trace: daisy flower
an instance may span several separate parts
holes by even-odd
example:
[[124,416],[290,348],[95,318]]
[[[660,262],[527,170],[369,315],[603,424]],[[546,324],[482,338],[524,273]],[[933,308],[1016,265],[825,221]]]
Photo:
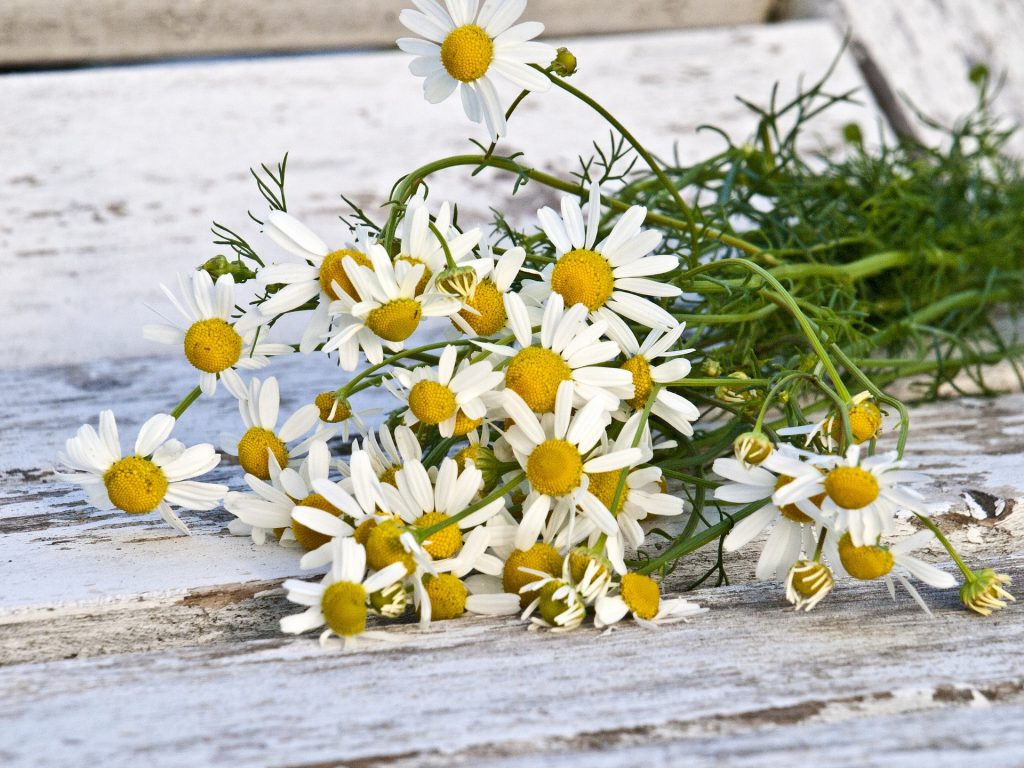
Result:
[[446,346],[440,356],[436,370],[430,366],[421,366],[412,370],[396,369],[392,375],[400,387],[385,381],[385,386],[399,399],[408,404],[403,419],[407,427],[420,423],[438,427],[442,437],[452,437],[455,432],[459,414],[465,421],[476,422],[486,416],[487,408],[480,396],[495,389],[505,377],[501,372],[495,372],[489,362],[483,361],[471,364],[466,359],[456,373],[457,347]]
[[837,528],[848,531],[855,546],[862,546],[875,543],[879,536],[892,532],[896,510],[903,509],[925,513],[922,496],[909,488],[901,487],[901,483],[928,480],[925,474],[904,470],[905,462],[899,460],[894,452],[862,458],[860,445],[852,445],[847,451],[845,457],[834,457],[826,473],[808,473],[777,489],[772,500],[777,505],[799,504],[809,499],[823,498],[819,508],[826,517],[835,520]]
[[480,10],[478,0],[445,0],[445,8],[434,0],[413,0],[418,10],[406,9],[400,13],[399,20],[407,29],[423,38],[399,38],[396,43],[400,49],[416,57],[409,65],[413,75],[424,78],[424,96],[429,103],[441,103],[459,87],[464,111],[472,122],[484,120],[493,139],[505,133],[505,111],[494,84],[496,74],[529,91],[544,91],[551,85],[546,76],[531,68],[529,64],[546,65],[552,61],[556,52],[551,46],[531,41],[543,32],[543,25],[537,22],[515,23],[526,6],[525,0],[488,0]]
[[895,586],[893,580],[894,575],[923,610],[930,615],[930,611],[907,577],[912,576],[935,588],[944,589],[955,587],[958,583],[954,576],[909,554],[934,540],[934,535],[929,531],[920,531],[890,546],[874,544],[859,546],[854,543],[849,531],[839,538],[838,549],[839,557],[847,573],[854,578],[861,580],[884,579],[891,596],[895,599]]
[[449,316],[461,309],[461,302],[454,297],[430,291],[417,295],[417,285],[425,273],[426,265],[400,261],[392,263],[383,247],[375,245],[370,249],[371,269],[358,265],[346,258],[343,266],[355,289],[355,298],[344,292],[329,306],[331,316],[340,315],[340,327],[322,349],[327,353],[338,349],[340,366],[347,371],[354,370],[358,363],[358,353],[361,348],[371,364],[382,362],[384,346],[395,352],[404,349],[403,342],[416,331],[423,317]]
[[594,320],[603,319],[608,325],[609,335],[618,341],[629,332],[623,317],[651,329],[669,330],[677,326],[675,318],[649,298],[673,298],[681,294],[680,288],[648,278],[675,270],[678,265],[677,257],[670,255],[649,255],[661,243],[662,235],[658,231],[640,229],[647,212],[643,206],[633,206],[624,213],[604,240],[596,242],[600,220],[600,186],[595,181],[591,185],[586,220],[577,198],[568,195],[561,199],[561,216],[547,206],[539,210],[538,215],[542,229],[555,248],[557,262],[542,272],[543,282],[524,286],[524,291],[532,297],[543,296],[552,291],[562,296],[566,305],[584,304]]
[[343,534],[337,532],[333,535],[350,535],[353,528],[344,521],[345,512],[314,490],[313,483],[319,480],[327,480],[332,460],[326,442],[319,439],[310,445],[308,455],[298,469],[288,468],[280,469],[274,461],[269,463],[271,477],[269,483],[251,474],[246,474],[245,479],[252,493],[231,492],[224,499],[224,507],[234,515],[242,525],[230,527],[233,533],[248,533],[256,544],[265,544],[268,531],[280,531],[282,541],[293,540],[307,550],[317,549],[329,541],[329,536],[312,529],[293,519],[293,512],[300,507],[311,507],[333,517]]
[[[416,294],[423,293],[430,281],[441,273],[448,265],[446,253],[440,239],[430,227],[430,217],[426,201],[421,198],[414,198],[410,203],[402,220],[399,233],[400,251],[396,259],[413,265],[422,264],[426,268],[417,285]],[[443,237],[454,262],[458,264],[468,256],[480,240],[481,234],[479,228],[460,233],[452,227],[450,204],[446,201],[441,203],[433,224]]]
[[525,550],[534,544],[548,520],[549,513],[554,509],[554,517],[572,527],[577,506],[596,528],[609,535],[617,533],[619,525],[610,511],[588,488],[590,474],[619,470],[636,462],[644,456],[640,448],[628,448],[590,457],[610,419],[601,401],[594,400],[572,414],[572,383],[564,382],[559,386],[554,413],[538,418],[523,399],[511,389],[503,392],[504,407],[514,423],[505,436],[526,476],[531,491],[523,503],[523,516],[514,541],[516,549]]
[[[766,529],[772,528],[757,564],[755,574],[758,579],[785,579],[790,568],[803,552],[813,554],[823,517],[820,508],[822,497],[817,495],[786,503],[780,503],[772,499],[777,490],[808,478],[812,481],[822,476],[814,461],[802,461],[794,450],[783,443],[757,466],[748,466],[733,457],[717,458],[711,467],[716,474],[728,481],[717,488],[714,495],[716,500],[734,504],[747,504],[765,500],[764,505],[737,523],[725,538],[723,545],[724,551],[733,552],[745,546]],[[825,543],[830,562],[837,562],[835,538],[829,535]]]
[[280,395],[276,377],[270,377],[263,381],[253,378],[244,398],[239,400],[239,411],[246,430],[242,435],[222,434],[221,439],[222,449],[228,454],[237,456],[244,471],[262,480],[269,480],[271,476],[270,465],[275,462],[279,468],[284,468],[307,453],[311,445],[317,441],[325,441],[334,434],[333,428],[318,427],[312,435],[301,439],[317,426],[319,421],[319,409],[313,403],[303,406],[290,416],[278,430],[277,426],[280,410]]
[[594,624],[598,628],[610,627],[631,613],[635,621],[643,627],[651,629],[664,625],[684,621],[693,616],[707,612],[708,609],[681,598],[661,600],[659,585],[649,577],[638,573],[627,573],[621,578],[617,594],[608,594],[596,599]]
[[299,352],[306,353],[313,351],[329,331],[331,324],[329,306],[343,291],[354,298],[355,290],[343,267],[344,261],[348,259],[361,266],[370,267],[371,263],[366,253],[373,242],[365,228],[358,227],[350,232],[350,241],[338,249],[332,249],[314,233],[292,215],[275,209],[268,214],[264,231],[274,242],[293,255],[303,259],[306,263],[271,264],[258,271],[258,279],[264,285],[278,284],[284,286],[260,305],[259,311],[267,320],[296,309],[315,299],[317,304],[303,332]]
[[196,270],[190,277],[183,273],[178,274],[181,302],[166,286],[160,285],[167,297],[188,323],[187,327],[163,324],[146,324],[143,330],[145,338],[167,344],[182,345],[186,359],[199,371],[199,385],[205,395],[215,394],[218,379],[222,380],[229,391],[237,398],[245,397],[245,386],[236,369],[253,370],[262,368],[269,364],[269,357],[291,353],[290,345],[264,342],[257,339],[267,331],[256,313],[251,313],[232,323],[231,316],[236,302],[233,277],[229,274],[222,275],[215,283],[205,270]]
[[346,650],[353,648],[358,637],[373,639],[389,639],[387,633],[365,631],[369,597],[389,587],[403,578],[406,568],[400,563],[395,563],[370,575],[366,575],[366,555],[364,547],[351,538],[338,538],[331,541],[332,559],[331,569],[319,584],[292,579],[286,580],[283,586],[290,601],[307,607],[304,612],[284,617],[280,622],[282,633],[298,634],[327,625],[320,637],[321,647],[337,646],[337,640],[332,644],[332,637],[341,638],[340,646]]
[[211,444],[201,444],[186,448],[181,442],[169,439],[176,420],[168,414],[158,414],[146,421],[140,429],[131,455],[123,456],[114,413],[107,409],[99,414],[99,432],[88,424],[81,426],[74,437],[66,440],[65,449],[58,457],[61,464],[70,472],[57,472],[61,479],[80,484],[88,495],[89,503],[100,510],[119,509],[130,514],[141,514],[158,511],[164,520],[182,533],[189,534],[188,528],[171,509],[171,504],[194,510],[204,511],[215,509],[227,491],[224,485],[191,480],[209,471],[219,464],[220,458]]
[[510,290],[522,267],[526,256],[524,248],[518,246],[508,249],[496,260],[488,245],[485,256],[465,263],[475,270],[478,282],[472,295],[463,301],[464,308],[451,317],[452,323],[468,336],[492,336],[504,330],[508,324],[508,317],[505,310],[504,297]]
[[[621,367],[630,372],[633,378],[634,397],[626,402],[630,409],[639,410],[644,408],[655,384],[664,385],[685,378],[691,370],[690,361],[680,356],[687,354],[693,350],[687,349],[670,351],[680,338],[685,327],[683,322],[666,331],[652,329],[641,345],[628,327],[615,338],[627,360]],[[693,436],[693,424],[699,417],[700,413],[697,407],[687,399],[663,386],[657,392],[651,413],[665,422],[678,432],[687,436]],[[623,406],[617,416],[623,419],[629,410]],[[660,357],[664,362],[654,364]]]
[[631,372],[601,365],[617,357],[619,350],[613,341],[600,341],[607,327],[603,320],[588,326],[586,319],[586,308],[578,304],[566,310],[561,295],[552,293],[544,309],[539,339],[534,344],[534,334],[526,306],[518,294],[505,294],[505,306],[511,329],[520,348],[483,342],[475,342],[483,349],[510,359],[505,369],[505,387],[519,395],[532,411],[548,414],[554,410],[557,391],[563,382],[571,382],[575,404],[599,402],[609,411],[617,407],[621,399],[633,397],[634,392]]

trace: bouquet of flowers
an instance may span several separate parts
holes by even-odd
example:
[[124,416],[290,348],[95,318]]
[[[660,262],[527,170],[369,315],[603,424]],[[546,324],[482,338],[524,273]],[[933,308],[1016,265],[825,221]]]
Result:
[[[397,40],[432,104],[458,93],[468,119],[484,125],[490,141],[476,152],[429,162],[397,181],[379,223],[360,209],[325,240],[288,213],[284,188],[287,160],[253,173],[268,210],[253,217],[263,233],[257,244],[218,224],[216,242],[230,249],[164,290],[182,322],[146,327],[147,338],[178,346],[199,381],[173,411],[150,417],[126,454],[111,410],[67,440],[60,476],[83,485],[94,506],[137,514],[155,513],[187,535],[174,507],[231,512],[231,531],[263,546],[292,546],[311,578],[285,580],[286,598],[303,609],[280,622],[287,634],[319,629],[325,646],[387,636],[367,627],[369,615],[393,620],[414,609],[422,625],[472,614],[521,614],[531,627],[569,632],[587,621],[606,629],[629,617],[645,627],[680,621],[706,610],[683,598],[665,599],[657,580],[686,555],[714,542],[724,553],[740,549],[768,530],[755,574],[779,581],[795,608],[811,610],[843,579],[897,581],[927,610],[911,579],[944,589],[959,580],[912,554],[937,538],[964,576],[960,593],[966,607],[985,615],[1012,601],[1006,575],[969,569],[930,518],[902,456],[909,425],[906,407],[880,387],[904,374],[956,369],[990,359],[976,349],[915,360],[916,368],[866,357],[877,348],[910,348],[926,323],[1006,299],[992,291],[956,305],[970,274],[917,290],[928,303],[900,302],[903,281],[918,281],[923,259],[942,271],[942,255],[926,248],[887,249],[883,226],[865,216],[849,181],[868,174],[870,156],[851,131],[854,160],[817,171],[802,162],[780,118],[794,113],[799,127],[815,100],[840,101],[819,84],[787,105],[760,112],[756,144],[735,146],[689,169],[657,160],[614,115],[567,81],[577,70],[572,53],[535,41],[544,26],[519,20],[526,0],[415,0],[399,19],[416,36]],[[612,141],[568,179],[541,172],[497,148],[518,105],[555,86],[607,120]],[[542,185],[563,194],[557,208],[541,207],[532,226],[516,227],[499,213],[489,231],[460,222],[456,206],[428,198],[430,176],[453,167],[509,175],[515,186]],[[222,461],[212,443],[186,446],[170,435],[199,397],[236,397],[243,428],[219,441],[244,472],[245,491],[197,479]],[[329,356],[342,374],[282,419],[277,378],[263,373],[275,357],[296,354]],[[362,392],[384,389],[396,406],[378,425],[357,407]],[[274,325],[285,315],[301,315],[304,325],[295,339],[270,341]],[[895,451],[878,450],[888,411],[899,421]],[[875,162],[892,171],[920,160],[894,151]],[[912,515],[921,529],[911,536],[895,537],[897,515]],[[1020,278],[1012,254],[1002,282],[1009,291]],[[506,105],[497,87],[504,80],[522,91]],[[988,137],[988,122],[960,128]]]

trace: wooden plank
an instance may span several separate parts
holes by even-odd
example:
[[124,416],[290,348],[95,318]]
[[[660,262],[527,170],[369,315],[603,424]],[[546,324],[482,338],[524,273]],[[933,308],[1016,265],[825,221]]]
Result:
[[[995,81],[1005,80],[994,103],[998,112],[1018,124],[1024,119],[1024,49],[1019,45],[1024,22],[1024,6],[1016,0],[974,0],[970,2],[946,2],[942,0],[839,0],[834,5],[842,26],[850,31],[855,52],[880,102],[897,127],[933,140],[938,135],[916,122],[906,101],[945,125],[965,116],[977,103],[977,92],[967,78],[972,66],[985,63]],[[1018,135],[1009,147],[1016,153],[1024,152],[1024,140]]]
[[[396,630],[398,642],[348,655],[321,651],[313,639],[273,639],[0,668],[0,753],[8,765],[129,764],[185,765],[402,766],[785,765],[812,758],[817,765],[1009,766],[1019,764],[1024,736],[1014,725],[1024,713],[1024,673],[1014,660],[1024,639],[1024,622],[1016,611],[985,620],[954,609],[955,595],[927,593],[938,613],[929,620],[904,598],[894,607],[876,583],[854,586],[808,615],[784,609],[773,586],[749,585],[700,592],[698,598],[713,610],[692,622],[651,633],[629,625],[606,635],[584,629],[568,637],[526,632],[516,620],[472,619],[449,622],[424,633],[410,626]],[[1020,577],[1022,561],[1017,557],[1009,569]]]
[[[86,4],[70,0],[7,0],[0,9],[0,67],[102,60],[144,59],[217,54],[315,50],[367,46],[389,46],[407,31],[398,22],[399,10],[413,6],[408,0],[290,0],[287,4],[270,0],[206,0],[200,3],[183,0],[94,0]],[[544,22],[549,35],[575,35],[763,22],[772,6],[771,0],[691,0],[676,3],[659,0],[635,0],[627,5],[616,0],[532,0],[525,18]]]
[[[0,100],[11,119],[0,150],[0,274],[4,274],[8,315],[15,317],[0,351],[0,369],[170,352],[166,347],[142,340],[140,326],[155,319],[150,307],[165,308],[158,284],[216,254],[208,230],[212,218],[239,229],[256,243],[265,242],[244,214],[261,203],[246,169],[260,162],[274,162],[291,149],[289,208],[326,237],[341,237],[335,216],[344,211],[339,191],[376,211],[397,177],[443,155],[473,151],[465,137],[485,138],[454,102],[434,107],[422,100],[419,83],[407,73],[408,57],[395,52],[7,76],[0,79]],[[656,152],[669,154],[676,142],[685,162],[720,150],[721,138],[695,129],[702,123],[720,124],[742,142],[755,125],[734,94],[764,103],[775,80],[781,82],[781,96],[793,94],[799,76],[819,77],[839,50],[840,41],[827,22],[796,22],[777,26],[622,36],[572,42],[582,69],[572,81],[609,106]],[[591,140],[606,141],[607,131],[597,118],[564,94],[553,92],[525,100],[504,148],[525,151],[525,162],[565,175],[575,167],[577,155],[592,153]],[[459,201],[464,221],[488,222],[492,205],[525,222],[553,196],[531,184],[510,204],[511,178],[451,171],[431,187]],[[875,136],[878,113],[870,108],[839,107],[821,119],[807,146],[838,147],[843,123],[860,122],[866,136]],[[844,57],[835,71],[833,89],[840,92],[863,84],[852,59]]]

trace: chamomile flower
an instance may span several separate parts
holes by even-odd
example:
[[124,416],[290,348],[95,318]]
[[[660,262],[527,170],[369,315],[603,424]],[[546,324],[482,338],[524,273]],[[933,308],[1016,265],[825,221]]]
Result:
[[495,88],[494,75],[499,76],[526,90],[543,92],[551,85],[546,76],[531,68],[530,64],[546,65],[555,57],[555,49],[545,44],[531,41],[543,32],[543,25],[537,22],[514,24],[526,6],[525,0],[488,0],[480,10],[478,0],[446,0],[444,9],[436,0],[413,0],[418,10],[408,9],[402,11],[398,19],[407,29],[423,38],[401,38],[396,42],[400,49],[417,57],[410,63],[410,71],[416,76],[425,78],[423,85],[426,101],[439,104],[459,88],[465,114],[474,122],[485,120],[489,134],[494,138],[505,133],[505,109]]
[[358,265],[348,258],[343,265],[355,288],[356,298],[344,292],[330,306],[330,315],[340,315],[334,336],[323,347],[324,353],[338,349],[340,366],[347,371],[354,370],[358,362],[358,353],[361,348],[370,362],[376,364],[382,362],[384,348],[394,351],[403,350],[405,341],[416,331],[424,317],[450,316],[461,308],[458,298],[430,291],[418,295],[417,285],[425,273],[426,265],[399,261],[392,263],[383,247],[375,244],[370,250],[372,269]]
[[140,429],[132,455],[125,456],[122,451],[115,418],[112,411],[106,410],[99,415],[99,432],[88,424],[81,426],[75,436],[67,440],[58,460],[68,472],[57,472],[61,479],[80,484],[88,494],[89,503],[101,510],[119,509],[130,514],[144,514],[157,510],[166,522],[183,533],[189,534],[188,528],[171,509],[171,504],[189,509],[205,511],[214,509],[228,490],[224,485],[191,480],[218,466],[220,458],[211,444],[201,444],[186,448],[181,442],[169,439],[176,420],[168,414],[158,414],[147,420]]
[[[270,483],[250,474],[244,477],[252,493],[231,492],[225,497],[224,505],[245,527],[255,543],[264,544],[268,532],[280,531],[282,540],[294,541],[307,550],[317,549],[330,540],[328,536],[301,524],[293,518],[293,512],[300,507],[312,507],[335,518],[340,529],[349,536],[353,528],[342,519],[345,513],[312,488],[316,480],[327,480],[330,471],[331,457],[325,441],[319,440],[310,445],[308,455],[298,469],[288,468],[280,469],[274,461],[270,463]],[[237,525],[231,527],[232,531],[240,533],[244,530]]]
[[264,381],[252,378],[245,397],[239,400],[239,411],[246,431],[239,435],[225,434],[221,436],[222,449],[228,454],[237,456],[244,471],[262,480],[270,480],[272,462],[282,469],[305,455],[314,442],[327,440],[334,432],[333,427],[318,427],[312,435],[307,436],[319,423],[319,409],[313,404],[302,405],[277,429],[280,410],[280,394],[276,377],[269,377]]
[[595,614],[594,623],[597,628],[609,627],[621,621],[630,612],[636,622],[646,628],[653,629],[663,625],[685,621],[694,616],[707,612],[708,609],[681,598],[665,600],[661,598],[659,585],[647,576],[632,572],[624,575],[621,579],[616,593],[610,593],[599,598],[595,603]]
[[392,375],[400,388],[386,382],[385,386],[398,398],[408,404],[403,419],[407,426],[422,424],[438,427],[442,437],[452,437],[455,432],[459,415],[472,422],[483,419],[487,414],[487,408],[481,397],[484,393],[494,390],[505,377],[501,372],[495,372],[489,362],[483,361],[471,364],[465,360],[456,371],[457,349],[453,346],[446,346],[442,352],[436,369],[430,366],[421,366],[412,370],[396,369]]
[[430,226],[430,216],[426,201],[415,197],[408,207],[399,229],[400,252],[396,259],[413,265],[422,264],[425,268],[416,288],[417,295],[423,293],[430,281],[437,276],[448,266],[445,244],[455,264],[463,262],[480,240],[480,230],[475,228],[461,233],[452,227],[450,203],[442,202],[433,223],[444,240],[444,245]]
[[822,498],[820,507],[825,516],[835,520],[837,528],[848,531],[855,546],[874,544],[880,535],[891,533],[894,525],[894,515],[899,508],[925,513],[921,495],[909,488],[903,487],[903,483],[927,480],[927,475],[903,469],[905,462],[899,460],[894,452],[862,458],[860,445],[852,445],[844,457],[835,457],[825,473],[808,473],[777,489],[773,497],[774,503],[778,505],[798,504],[809,499]]
[[557,393],[562,382],[570,382],[576,405],[598,401],[607,411],[616,408],[621,400],[634,396],[632,375],[629,371],[600,365],[616,358],[619,350],[614,342],[600,340],[607,327],[603,320],[588,326],[586,319],[586,308],[578,304],[566,310],[561,295],[552,293],[544,309],[539,339],[535,339],[530,318],[523,300],[515,293],[505,295],[505,308],[519,348],[482,342],[477,345],[495,354],[510,358],[505,370],[505,387],[517,394],[535,412],[550,413],[554,410]]
[[534,297],[552,292],[562,295],[566,305],[583,304],[591,314],[591,320],[604,320],[613,339],[620,341],[629,331],[622,317],[649,328],[667,331],[678,326],[675,317],[649,299],[673,298],[681,294],[681,288],[649,278],[677,269],[679,259],[671,255],[649,255],[661,243],[662,235],[658,231],[641,229],[647,208],[635,205],[624,213],[604,240],[596,242],[600,220],[600,187],[596,182],[591,184],[586,221],[577,198],[565,195],[561,202],[561,217],[548,206],[537,212],[542,229],[555,248],[557,262],[542,273],[543,282],[524,286],[524,292]]
[[[728,481],[715,490],[715,500],[737,504],[765,501],[763,506],[735,524],[723,542],[724,551],[733,552],[745,546],[766,529],[771,528],[754,573],[758,579],[785,579],[790,568],[803,552],[810,554],[814,552],[820,525],[824,520],[820,507],[823,498],[818,495],[787,503],[778,503],[772,499],[777,490],[807,478],[813,480],[822,476],[817,464],[812,461],[802,461],[794,450],[783,443],[757,466],[749,466],[732,457],[716,458],[712,468],[716,474]],[[836,562],[835,537],[826,538],[826,554],[832,562]]]
[[315,299],[317,304],[303,332],[299,348],[302,353],[312,352],[330,330],[329,304],[339,298],[339,290],[355,297],[355,291],[342,263],[347,259],[368,268],[371,264],[367,252],[372,242],[366,230],[358,227],[350,232],[349,239],[341,248],[333,249],[297,219],[282,211],[274,210],[268,214],[264,232],[276,243],[291,254],[303,259],[306,263],[272,263],[258,272],[258,278],[263,285],[281,285],[280,289],[260,305],[260,313],[269,320],[285,312],[292,311]]
[[320,583],[307,582],[294,579],[285,580],[283,586],[290,601],[307,607],[304,612],[284,617],[280,622],[282,633],[298,634],[327,625],[320,637],[321,647],[337,646],[337,641],[332,642],[333,637],[340,638],[342,648],[348,650],[354,647],[359,636],[369,639],[389,639],[386,633],[365,631],[370,596],[388,588],[405,577],[404,564],[394,563],[370,575],[366,574],[366,555],[364,547],[351,538],[338,538],[331,541],[332,559],[331,569]]
[[505,308],[504,299],[521,270],[526,256],[524,248],[517,246],[509,249],[496,259],[488,245],[483,257],[465,263],[476,271],[478,282],[472,295],[464,300],[464,308],[451,317],[452,323],[467,335],[486,337],[496,335],[508,326],[508,318]]
[[206,270],[197,270],[190,275],[178,274],[181,302],[164,286],[160,286],[167,297],[188,323],[187,327],[163,324],[146,324],[143,330],[145,338],[167,344],[182,345],[186,359],[199,371],[199,385],[205,395],[215,394],[218,379],[222,380],[229,391],[237,398],[245,397],[245,386],[236,369],[255,370],[269,365],[269,357],[293,352],[289,345],[271,343],[259,340],[266,332],[261,320],[253,312],[233,322],[231,316],[236,302],[233,277],[229,274],[221,275],[215,284]]
[[516,549],[525,550],[534,544],[547,524],[550,538],[555,535],[549,520],[549,513],[563,525],[572,527],[577,506],[597,529],[610,535],[617,533],[618,525],[612,513],[588,488],[590,475],[618,470],[636,463],[644,456],[640,448],[626,448],[591,457],[610,419],[601,401],[593,400],[576,412],[572,412],[572,383],[563,381],[558,390],[554,412],[538,418],[523,399],[511,389],[503,392],[504,408],[515,424],[504,434],[526,476],[531,491],[523,502],[523,516],[514,541]]
[[[691,362],[681,356],[693,350],[671,350],[682,334],[686,324],[679,323],[667,331],[651,330],[641,345],[628,326],[615,337],[627,359],[621,367],[630,372],[633,378],[634,394],[620,409],[619,418],[623,418],[631,410],[639,410],[644,408],[654,385],[663,385],[685,378],[691,370]],[[694,404],[684,397],[661,386],[656,394],[651,413],[665,422],[682,435],[693,436],[693,423],[699,418],[700,412]],[[665,361],[654,364],[659,358]]]
[[930,611],[907,577],[912,576],[935,588],[946,589],[957,586],[957,580],[953,575],[909,554],[935,540],[931,531],[920,531],[890,546],[873,543],[861,546],[855,544],[849,532],[844,533],[839,539],[838,548],[839,557],[846,571],[851,577],[861,580],[884,579],[890,595],[895,599],[894,576],[899,581],[923,610],[930,615]]

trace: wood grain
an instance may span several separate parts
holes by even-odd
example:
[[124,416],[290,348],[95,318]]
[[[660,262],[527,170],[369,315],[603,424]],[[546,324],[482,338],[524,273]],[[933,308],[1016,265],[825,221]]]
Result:
[[[32,65],[102,60],[145,59],[217,54],[258,53],[392,45],[395,39],[408,33],[398,22],[399,10],[413,6],[406,0],[291,0],[285,3],[268,0],[94,0],[85,4],[71,0],[7,0],[0,8],[0,66]],[[767,16],[772,0],[633,0],[628,4],[613,0],[533,0],[524,19],[544,21],[548,35],[577,35],[761,22]]]
[[[337,195],[344,193],[376,214],[395,180],[419,165],[452,154],[476,151],[465,138],[485,138],[453,101],[433,107],[422,100],[419,83],[407,73],[408,57],[394,52],[15,75],[0,78],[0,102],[13,119],[0,146],[0,263],[7,316],[16,318],[0,349],[0,369],[167,353],[166,347],[142,340],[141,325],[168,307],[157,286],[216,254],[209,232],[211,219],[236,228],[272,258],[279,254],[245,215],[262,207],[247,167],[277,161],[290,149],[289,208],[330,241],[342,236],[336,217],[347,210]],[[623,36],[573,42],[582,70],[572,81],[619,114],[652,150],[669,156],[675,145],[685,162],[720,151],[722,138],[696,127],[713,122],[743,142],[755,125],[736,93],[763,104],[777,80],[783,97],[794,93],[799,76],[820,77],[840,49],[840,40],[826,22],[800,22],[776,26]],[[524,162],[565,175],[577,167],[577,156],[592,154],[592,140],[607,141],[607,128],[566,94],[552,92],[525,100],[503,151],[525,151]],[[473,178],[459,168],[438,177],[432,193],[458,200],[464,223],[489,223],[493,205],[523,224],[555,197],[533,184],[511,201],[512,178],[487,172]],[[875,135],[878,115],[871,106],[836,108],[807,137],[807,149],[838,147],[843,123],[860,122],[867,136]],[[843,57],[836,70],[832,89],[842,91],[863,84],[851,59]]]

